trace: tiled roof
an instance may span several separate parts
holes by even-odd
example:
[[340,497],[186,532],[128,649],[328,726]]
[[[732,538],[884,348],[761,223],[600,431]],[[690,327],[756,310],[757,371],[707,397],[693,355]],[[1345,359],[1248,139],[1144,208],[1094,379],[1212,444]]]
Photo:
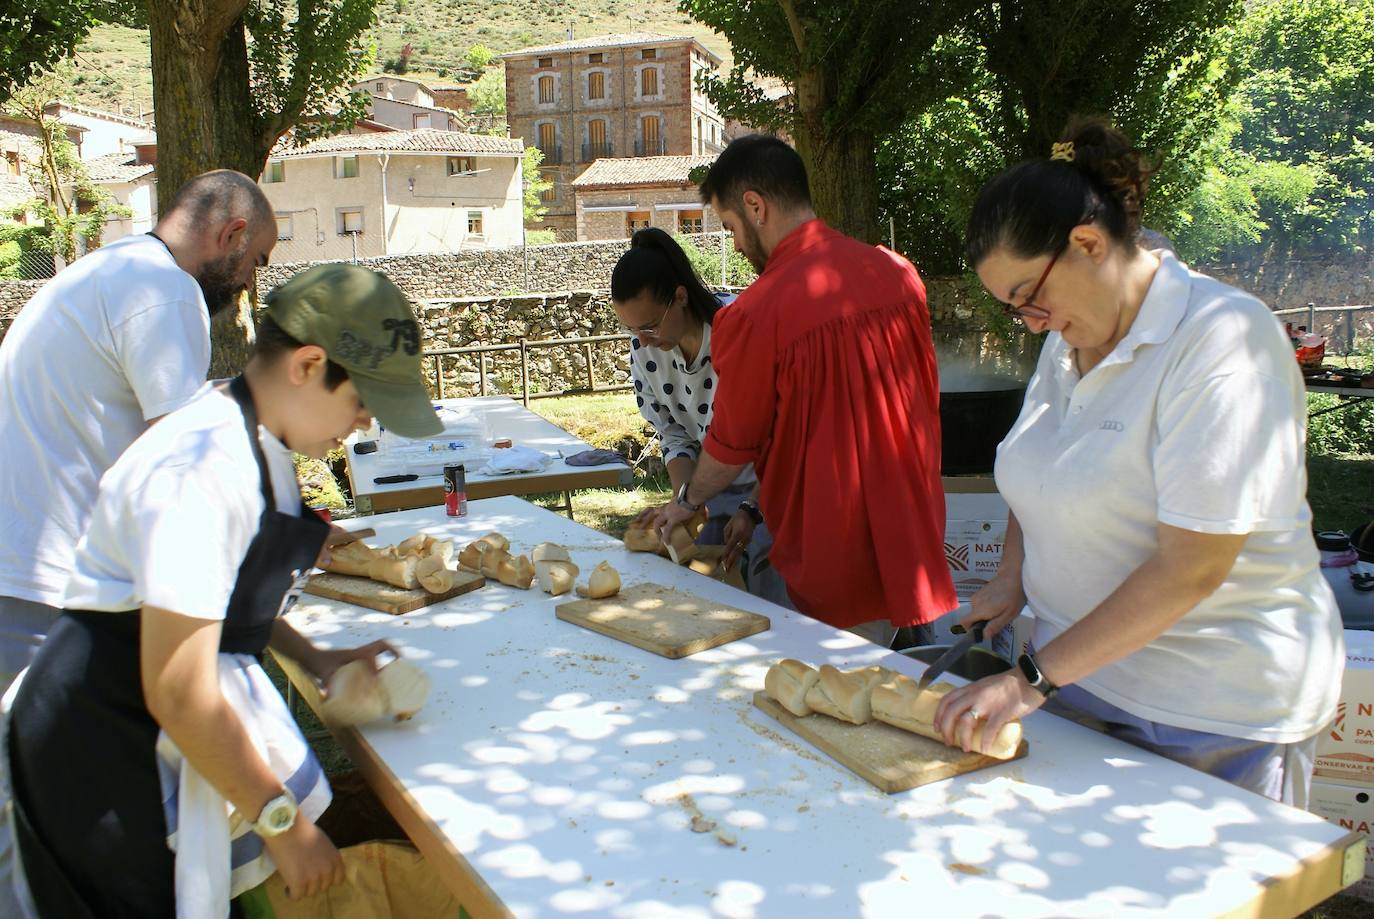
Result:
[[338,154],[383,152],[458,155],[521,155],[524,148],[519,139],[486,135],[480,135],[434,129],[392,131],[358,135],[343,134],[314,141],[303,147],[291,147],[284,138],[270,155],[274,158],[294,158]]
[[589,188],[669,184],[689,184],[689,172],[696,167],[713,163],[716,156],[685,156],[668,156],[598,159],[580,176],[572,182],[573,188],[585,190]]
[[90,180],[99,183],[114,183],[131,182],[153,172],[155,168],[152,164],[137,164],[135,154],[115,152],[84,161]]
[[[691,35],[673,35],[658,33],[623,33],[597,36],[552,45],[531,47],[505,53],[500,57],[505,58],[576,51],[587,51],[618,48],[638,45],[671,43],[696,40]],[[708,50],[706,52],[718,61],[718,56]]]

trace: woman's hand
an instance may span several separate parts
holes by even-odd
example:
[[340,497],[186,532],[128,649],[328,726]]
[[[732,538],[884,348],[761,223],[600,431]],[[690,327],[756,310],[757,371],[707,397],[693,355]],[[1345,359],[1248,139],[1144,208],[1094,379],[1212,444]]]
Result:
[[727,571],[734,568],[752,539],[756,526],[753,517],[746,511],[737,509],[728,522],[724,531],[724,543],[725,549],[720,562],[721,567]]
[[[1012,721],[1021,719],[1038,709],[1046,699],[1014,671],[985,678],[947,693],[936,710],[935,725],[947,743],[968,752],[984,753],[1003,726]],[[975,746],[974,732],[981,723],[982,729]]]
[[341,855],[328,836],[300,813],[292,827],[277,836],[264,838],[264,844],[284,882],[288,898],[294,901],[317,894],[346,879],[344,865]]
[[379,668],[375,657],[386,652],[399,657],[399,652],[389,643],[383,640],[378,640],[357,648],[324,650],[316,649],[309,664],[309,668],[317,679],[327,685],[329,679],[338,668],[354,660],[365,660],[374,674]]
[[1014,620],[1025,606],[1026,598],[1019,575],[999,574],[970,598],[971,613],[960,622],[967,628],[978,622],[986,622],[986,637],[994,636]]

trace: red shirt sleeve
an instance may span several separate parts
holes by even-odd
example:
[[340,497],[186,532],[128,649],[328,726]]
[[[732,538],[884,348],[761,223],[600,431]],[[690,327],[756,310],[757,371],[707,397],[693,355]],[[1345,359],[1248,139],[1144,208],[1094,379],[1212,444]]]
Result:
[[718,313],[713,324],[711,346],[711,361],[718,377],[717,392],[712,408],[712,417],[703,448],[717,461],[730,465],[743,465],[756,461],[771,437],[776,401],[777,336],[768,321],[759,322],[744,303],[737,301]]

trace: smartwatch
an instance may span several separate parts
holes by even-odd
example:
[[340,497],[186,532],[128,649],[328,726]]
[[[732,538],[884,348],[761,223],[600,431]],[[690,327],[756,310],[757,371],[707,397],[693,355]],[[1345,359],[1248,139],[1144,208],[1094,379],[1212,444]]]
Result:
[[763,523],[763,516],[757,505],[751,500],[746,500],[739,502],[738,508],[748,514],[756,526]]
[[268,838],[277,836],[292,828],[295,822],[298,811],[296,798],[289,789],[284,789],[283,794],[272,799],[265,804],[256,821],[251,824],[251,829],[261,837]]
[[680,487],[676,495],[676,503],[683,508],[693,513],[695,513],[701,509],[702,504],[694,504],[688,500],[688,490],[689,492],[690,480]]
[[1056,693],[1059,688],[1048,680],[1043,674],[1033,656],[1029,653],[1023,653],[1018,659],[1017,663],[1022,673],[1031,687],[1039,692],[1047,699]]

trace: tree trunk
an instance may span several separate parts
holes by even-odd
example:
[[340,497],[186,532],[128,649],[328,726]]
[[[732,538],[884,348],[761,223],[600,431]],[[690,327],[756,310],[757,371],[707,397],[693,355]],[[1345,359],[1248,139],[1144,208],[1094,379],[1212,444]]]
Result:
[[[233,168],[257,178],[261,168],[249,87],[245,29],[241,18],[249,0],[149,0],[147,5],[158,138],[157,183],[159,206],[165,206],[184,182],[210,169]],[[213,325],[211,377],[235,375],[246,361],[250,341],[251,309],[241,303],[236,316],[227,314]]]
[[813,204],[817,215],[838,230],[860,240],[875,244],[881,241],[882,235],[877,219],[878,203],[876,160],[876,139],[873,134],[860,131],[814,132],[808,126],[798,130],[795,140],[807,167]]

